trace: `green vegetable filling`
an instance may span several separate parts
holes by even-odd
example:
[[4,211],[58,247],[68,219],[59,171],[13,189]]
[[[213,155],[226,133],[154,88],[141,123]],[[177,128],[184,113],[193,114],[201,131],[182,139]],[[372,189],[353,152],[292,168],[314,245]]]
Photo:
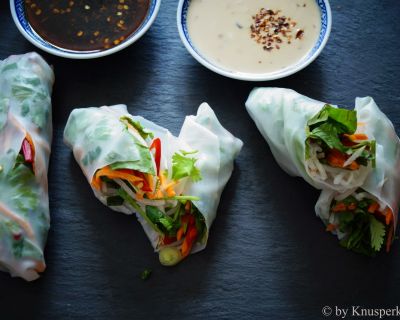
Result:
[[[340,242],[341,246],[358,253],[364,254],[368,256],[375,256],[377,252],[381,251],[383,244],[387,241],[390,225],[386,225],[385,220],[385,216],[377,210],[373,214],[369,211],[372,206],[377,204],[374,200],[365,198],[359,201],[354,196],[350,196],[341,201],[334,200],[331,205],[331,210],[332,214],[337,215],[339,223],[337,227],[339,231],[345,234],[345,236]],[[343,208],[339,212],[337,209],[339,206]]]
[[327,160],[330,153],[332,156],[332,150],[336,150],[336,158],[338,152],[342,154],[345,159],[349,158],[351,155],[361,148],[365,147],[361,154],[355,160],[358,165],[367,166],[370,161],[373,167],[375,166],[375,140],[370,141],[354,142],[345,136],[352,135],[357,131],[357,111],[335,108],[326,104],[321,111],[307,122],[306,158],[310,158],[310,144],[315,143],[319,145],[322,150],[320,160],[321,163],[330,164]]

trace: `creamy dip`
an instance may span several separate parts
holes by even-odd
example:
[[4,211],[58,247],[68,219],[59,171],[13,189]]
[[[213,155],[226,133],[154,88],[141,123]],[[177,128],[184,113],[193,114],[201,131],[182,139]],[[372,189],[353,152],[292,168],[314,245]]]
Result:
[[[251,73],[263,73],[277,71],[294,64],[299,61],[310,52],[317,40],[321,29],[321,15],[320,10],[315,0],[191,0],[188,10],[187,21],[189,35],[196,49],[211,62],[225,69],[232,71]],[[262,32],[253,32],[259,30],[261,25]],[[273,27],[280,23],[279,28]]]

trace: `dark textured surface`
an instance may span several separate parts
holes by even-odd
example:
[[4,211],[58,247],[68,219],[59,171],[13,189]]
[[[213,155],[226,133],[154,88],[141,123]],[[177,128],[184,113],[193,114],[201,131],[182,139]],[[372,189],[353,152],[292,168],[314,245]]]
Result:
[[[351,253],[339,247],[336,238],[325,232],[321,221],[315,217],[313,207],[319,193],[301,180],[289,177],[276,164],[266,144],[245,111],[244,102],[253,86],[279,86],[291,88],[314,98],[337,104],[353,105],[355,96],[372,95],[400,132],[400,41],[399,0],[374,1],[338,0],[331,3],[334,21],[330,40],[319,58],[304,70],[288,78],[267,83],[252,83],[233,80],[214,74],[197,63],[181,45],[176,26],[176,0],[163,0],[156,22],[146,35],[134,45],[113,56],[91,61],[71,61],[41,53],[54,66],[56,77],[53,99],[54,138],[49,176],[52,225],[46,251],[47,271],[40,280],[30,284],[0,272],[0,319],[208,319],[320,319],[323,305],[349,307],[356,305],[372,308],[400,305],[400,244],[396,242],[391,253],[371,259]],[[207,249],[171,269],[161,267],[144,233],[134,218],[113,212],[96,200],[73,157],[62,141],[62,133],[69,113],[75,107],[122,103],[127,104],[131,113],[141,115],[166,127],[177,134],[185,115],[194,113],[202,101],[209,102],[224,126],[244,141],[245,145],[236,162],[235,171],[223,194],[217,218],[213,226]],[[19,33],[10,17],[8,1],[4,0],[0,2],[0,60],[12,54],[36,50]],[[154,272],[148,281],[142,281],[139,275],[144,268],[151,268]]]

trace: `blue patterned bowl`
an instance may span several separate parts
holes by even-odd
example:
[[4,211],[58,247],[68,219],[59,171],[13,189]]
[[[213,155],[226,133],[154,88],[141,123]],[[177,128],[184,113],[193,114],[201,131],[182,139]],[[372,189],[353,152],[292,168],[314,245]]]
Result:
[[317,41],[311,51],[306,56],[296,63],[281,70],[268,73],[250,73],[240,72],[224,69],[208,60],[194,45],[190,37],[187,26],[187,13],[191,0],[179,0],[177,14],[177,21],[180,37],[187,50],[201,64],[211,70],[219,74],[235,79],[251,81],[267,81],[282,78],[293,74],[308,66],[313,61],[314,61],[324,48],[328,40],[331,28],[332,20],[330,5],[328,0],[315,0],[321,11],[321,30]]
[[34,45],[43,50],[54,55],[74,59],[85,59],[96,58],[112,54],[127,47],[139,39],[150,27],[154,21],[158,13],[161,2],[161,0],[150,0],[150,8],[144,20],[138,29],[125,40],[118,45],[111,48],[93,52],[77,51],[70,50],[58,47],[48,42],[38,35],[31,27],[26,18],[25,9],[25,0],[10,0],[10,5],[12,16],[17,27],[24,37]]

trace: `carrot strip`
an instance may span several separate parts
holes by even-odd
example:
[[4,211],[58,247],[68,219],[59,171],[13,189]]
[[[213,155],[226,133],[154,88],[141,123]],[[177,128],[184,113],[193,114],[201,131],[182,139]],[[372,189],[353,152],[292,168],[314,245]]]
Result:
[[41,261],[37,261],[35,264],[35,268],[34,268],[37,272],[41,273],[42,271],[43,273],[46,268],[46,265],[42,262]]
[[358,141],[363,140],[368,140],[368,136],[366,134],[362,133],[354,133],[356,134],[349,135],[345,134],[346,137],[353,141],[358,140]]
[[164,187],[165,183],[165,177],[163,172],[160,172],[159,176],[160,182],[161,187]]
[[389,225],[390,223],[393,219],[393,213],[391,209],[389,208],[388,207],[385,211],[385,219],[386,225]]
[[190,252],[194,242],[197,236],[197,231],[195,227],[193,227],[189,229],[185,238],[182,244],[181,250],[182,256],[182,257],[186,257]]
[[33,172],[35,172],[35,160],[34,162],[35,156],[35,146],[33,142],[32,138],[29,133],[26,132],[26,134],[25,139],[27,140],[31,147],[32,155],[33,160],[32,165]]
[[106,176],[111,179],[124,179],[134,184],[138,182],[143,182],[143,178],[136,177],[133,173],[135,171],[131,170],[130,171],[126,170],[113,170],[108,166],[107,166],[95,172],[95,175],[92,180],[92,186],[99,190],[101,185],[101,181],[100,178],[102,176]]
[[330,166],[334,167],[338,167],[343,168],[344,164],[347,159],[346,155],[339,151],[340,150],[333,149],[331,150],[330,150],[326,158],[327,161]]
[[347,207],[346,206],[343,202],[341,202],[337,203],[332,209],[331,208],[332,212],[339,212],[346,211]]
[[351,204],[347,206],[347,209],[352,211],[356,209],[357,207],[358,206],[354,203],[351,203]]
[[355,161],[353,161],[349,166],[349,167],[351,170],[355,170],[359,169],[359,164]]
[[378,209],[379,205],[377,202],[373,202],[368,208],[368,212],[371,213],[373,213]]
[[336,230],[337,226],[335,224],[331,224],[331,223],[327,225],[326,230],[326,231],[330,232]]
[[177,235],[176,236],[178,241],[181,240],[184,234],[184,226],[182,225],[177,232]]

